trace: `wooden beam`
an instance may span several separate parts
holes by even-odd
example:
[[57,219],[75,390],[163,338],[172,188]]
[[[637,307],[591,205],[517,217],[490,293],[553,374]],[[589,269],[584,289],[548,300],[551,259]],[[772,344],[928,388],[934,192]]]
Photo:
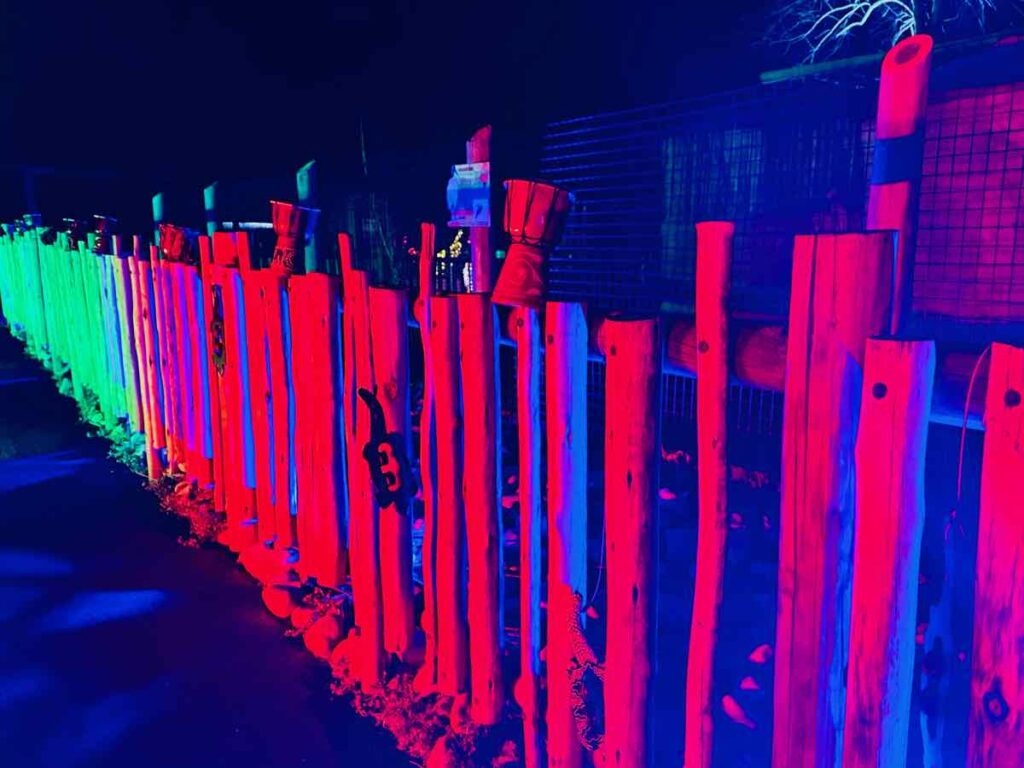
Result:
[[1024,473],[1024,348],[997,343],[992,348],[985,417],[986,426],[981,477],[981,495],[979,516],[972,659],[971,703],[969,723],[968,765],[972,768],[989,768],[1024,765],[1024,647],[1021,642],[1021,629],[1024,625],[1024,519],[1020,498],[1020,479]]
[[540,702],[541,682],[541,636],[542,552],[541,409],[540,384],[542,339],[538,309],[526,307],[514,309],[516,331],[518,442],[520,542],[519,584],[520,634],[520,676],[515,689],[515,698],[523,713],[524,739],[524,763],[527,768],[546,766],[543,732],[543,713]]
[[[408,461],[412,454],[409,386],[408,295],[405,290],[371,287],[369,291],[369,309],[373,322],[371,330],[373,367],[378,401],[383,412],[386,431],[400,447],[402,454],[401,461]],[[404,495],[400,500],[379,509],[380,540],[380,564],[385,650],[407,660],[413,647],[415,624],[413,610],[412,579],[412,552],[410,498]]]
[[835,763],[839,759],[843,722],[854,501],[853,451],[859,416],[866,339],[889,329],[892,294],[892,232],[861,234],[797,236],[794,248],[783,428],[778,611],[777,619],[774,694],[773,768],[804,768]]
[[424,607],[421,619],[425,640],[424,663],[416,678],[417,689],[423,692],[432,691],[437,684],[437,641],[438,627],[436,587],[437,483],[434,380],[435,376],[430,331],[431,324],[430,299],[433,293],[435,242],[436,232],[434,224],[422,223],[420,227],[419,290],[414,308],[414,314],[419,326],[423,356],[423,397],[419,428],[419,460],[421,492],[424,512],[424,527],[421,556],[424,597]]
[[660,426],[663,341],[657,319],[643,320],[608,320],[606,326],[607,354],[605,432],[605,517],[607,528],[607,633],[604,696],[606,727],[602,750],[607,765],[616,768],[645,768],[652,762],[653,720],[652,705],[656,631]]
[[920,556],[925,519],[924,468],[935,361],[934,342],[869,340],[866,348],[861,413],[856,445],[856,505],[849,659],[842,761],[845,768],[902,768],[906,764],[913,684]]
[[504,705],[504,687],[502,671],[502,539],[500,509],[500,435],[497,344],[495,312],[488,295],[475,293],[457,296],[464,424],[464,459],[462,489],[465,511],[469,574],[467,603],[470,638],[471,718],[475,723],[490,725],[499,721]]
[[734,224],[730,222],[701,222],[697,224],[696,287],[698,537],[694,600],[687,660],[685,724],[685,763],[688,768],[711,768],[713,752],[715,692],[713,676],[715,666],[726,560],[728,480],[727,436],[729,345],[729,321],[728,312]]
[[466,541],[462,483],[462,438],[463,424],[461,382],[459,367],[458,311],[455,298],[431,296],[430,301],[430,339],[434,369],[434,387],[437,446],[437,518],[435,566],[437,626],[437,690],[442,694],[454,696],[465,692],[468,687],[468,633],[465,598]]

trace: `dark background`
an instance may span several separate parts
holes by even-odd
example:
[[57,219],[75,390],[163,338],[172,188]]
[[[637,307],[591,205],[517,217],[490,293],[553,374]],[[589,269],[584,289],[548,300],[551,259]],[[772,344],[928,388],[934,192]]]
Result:
[[[48,218],[104,212],[120,216],[126,230],[146,231],[150,225],[150,196],[165,190],[171,217],[199,226],[202,187],[214,180],[258,182],[285,195],[293,188],[293,170],[313,156],[322,163],[322,184],[363,184],[388,193],[401,217],[441,219],[449,164],[463,160],[465,138],[484,122],[494,124],[495,176],[532,174],[541,130],[548,120],[700,94],[755,82],[758,71],[785,63],[782,51],[759,44],[767,19],[767,2],[602,2],[522,0],[514,3],[385,1],[349,3],[320,0],[275,4],[218,0],[203,4],[163,0],[95,2],[4,1],[0,26],[0,215],[6,218],[25,211],[24,167],[38,167],[35,204]],[[370,177],[363,180],[359,147],[359,124],[364,126]]]

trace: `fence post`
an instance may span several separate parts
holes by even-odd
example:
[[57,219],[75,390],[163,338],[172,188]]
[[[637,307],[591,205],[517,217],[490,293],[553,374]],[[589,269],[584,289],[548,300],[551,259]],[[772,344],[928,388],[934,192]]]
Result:
[[910,301],[910,276],[912,261],[916,201],[922,164],[924,118],[927,107],[929,74],[933,41],[928,35],[916,35],[899,42],[887,53],[883,61],[880,76],[876,133],[867,216],[867,229],[872,230],[894,230],[898,232],[894,273],[894,302],[890,331],[896,334]]
[[891,311],[894,242],[891,232],[795,237],[783,422],[778,612],[775,650],[773,768],[801,768],[836,763],[841,749],[847,652],[854,499],[853,451],[859,415],[865,340],[888,329]]
[[471,718],[478,724],[495,724],[500,718],[504,704],[504,687],[502,677],[502,542],[499,495],[500,469],[500,432],[495,311],[487,294],[460,294],[456,300],[458,309],[464,425],[464,460],[462,481],[469,566],[467,609],[470,637]]
[[523,712],[525,765],[529,768],[546,765],[543,732],[543,713],[540,702],[541,682],[541,661],[542,527],[541,432],[541,400],[540,385],[542,341],[538,309],[523,306],[513,310],[513,324],[516,342],[519,482],[520,543],[519,584],[520,630],[520,677],[515,687],[515,697]]
[[866,346],[861,415],[856,444],[856,502],[849,660],[842,764],[851,768],[902,768],[906,763],[914,669],[919,563],[924,524],[924,467],[935,363],[934,343],[872,340]]
[[582,306],[574,303],[548,302],[546,309],[546,397],[548,488],[548,637],[546,660],[548,689],[547,706],[547,749],[550,768],[580,768],[583,763],[583,752],[574,717],[569,672],[575,652],[570,629],[583,620],[577,606],[585,605],[587,586],[587,356],[588,332]]
[[[373,367],[377,398],[383,412],[385,430],[392,443],[392,449],[402,454],[394,459],[406,468],[412,456],[409,385],[408,310],[408,293],[404,290],[374,287],[369,289],[369,311],[374,323],[371,329]],[[412,649],[415,629],[412,583],[412,554],[410,497],[400,490],[397,498],[389,505],[379,507],[380,537],[380,561],[385,649],[405,660]]]
[[605,322],[606,378],[605,441],[605,517],[607,529],[607,634],[604,693],[606,728],[602,749],[607,765],[616,768],[642,768],[651,764],[653,727],[652,698],[656,640],[658,509],[661,391],[663,343],[658,319],[624,320],[612,319]]
[[[271,391],[267,352],[268,333],[265,311],[268,289],[273,290],[272,274],[267,270],[252,269],[244,276],[242,288],[245,300],[247,354],[250,373],[250,399],[252,406],[252,422],[255,462],[257,540],[268,547],[275,537],[276,525],[273,473]],[[243,563],[254,577],[261,581],[264,575],[262,558],[247,558]]]
[[[289,302],[302,309],[294,316],[291,363],[296,413],[295,436],[295,454],[300,523],[300,563],[305,574],[316,578],[319,585],[337,587],[344,583],[348,570],[348,551],[346,543],[346,521],[349,499],[345,477],[344,438],[347,414],[343,412],[340,394],[343,388],[339,318],[340,282],[338,277],[317,272],[289,277]],[[291,523],[282,515],[278,526]],[[281,411],[287,420],[287,405]],[[275,430],[279,418],[275,411]]]
[[203,298],[203,286],[199,261],[201,254],[197,253],[181,265],[185,307],[185,319],[191,351],[190,385],[192,392],[192,412],[188,415],[193,425],[194,446],[192,474],[200,487],[209,488],[213,482],[213,466],[214,446],[212,432],[211,384],[210,362],[207,340],[207,318]]
[[458,321],[456,299],[449,297],[431,297],[429,301],[430,323],[430,343],[432,347],[437,445],[437,518],[435,567],[437,626],[437,664],[438,692],[448,695],[457,695],[467,690],[468,654],[465,584],[466,554],[465,513],[461,489],[462,483],[463,418],[459,358]]
[[164,425],[167,459],[167,467],[171,474],[177,474],[179,465],[182,460],[178,413],[179,409],[178,399],[180,390],[178,384],[176,367],[173,363],[172,354],[174,347],[173,334],[166,286],[165,265],[161,259],[159,247],[151,246],[150,256],[153,284],[153,307],[155,311],[162,383]]
[[[471,290],[475,292],[490,293],[494,285],[494,261],[490,246],[489,227],[470,227],[470,251],[472,278]],[[466,143],[466,151],[467,163],[490,162],[490,145],[492,129],[489,124],[477,130]]]
[[[143,432],[145,440],[145,456],[148,478],[153,481],[159,476],[160,467],[155,438],[156,427],[153,408],[155,380],[146,329],[148,322],[148,313],[144,304],[145,278],[141,265],[141,242],[137,236],[133,242],[133,251],[128,260],[132,297],[132,320],[138,368],[139,389]],[[74,371],[72,377],[76,382],[81,372]]]
[[420,249],[418,269],[419,290],[414,309],[415,317],[419,325],[423,358],[423,398],[419,428],[420,432],[419,471],[424,513],[424,527],[421,552],[424,604],[421,622],[425,637],[424,663],[416,678],[417,688],[425,693],[437,686],[437,637],[438,629],[435,566],[437,529],[436,452],[434,385],[434,369],[430,330],[431,320],[430,299],[433,294],[434,264],[436,230],[434,224],[422,223],[420,227]]
[[685,763],[688,768],[707,768],[711,767],[714,745],[714,672],[726,562],[728,478],[727,439],[727,418],[729,362],[729,296],[734,224],[730,222],[697,222],[696,289],[698,540],[694,597],[687,662],[685,721]]
[[379,683],[384,670],[383,630],[379,554],[379,533],[376,504],[373,497],[368,466],[361,449],[370,442],[371,436],[369,413],[357,394],[359,389],[374,390],[371,350],[371,335],[368,302],[368,276],[366,272],[354,268],[351,241],[343,232],[339,238],[344,297],[345,392],[350,506],[350,525],[351,565],[356,624],[360,634],[357,667],[363,685],[369,687]]
[[1020,592],[1024,575],[1024,522],[1019,484],[1024,471],[1024,348],[995,342],[992,347],[985,412],[985,434],[983,450],[973,633],[971,703],[969,726],[968,766],[978,768],[1024,765],[1024,648],[1021,643],[1021,629],[1024,625],[1024,601]]
[[[209,412],[212,446],[213,505],[216,512],[226,512],[226,488],[227,484],[225,464],[228,460],[223,431],[223,394],[220,387],[220,375],[214,357],[217,342],[214,331],[215,325],[214,281],[218,267],[214,265],[213,236],[199,237],[200,273],[204,322],[200,331],[205,338],[206,359],[209,395]],[[218,299],[218,306],[222,309],[222,302]],[[220,237],[230,237],[226,233]]]
[[248,404],[246,374],[247,368],[241,269],[248,256],[244,234],[218,232],[213,235],[213,253],[214,263],[212,272],[213,310],[211,321],[219,331],[211,341],[211,352],[218,375],[224,460],[225,496],[228,526],[221,540],[237,553],[254,543],[256,531],[252,523],[255,510],[255,495],[250,476],[254,469],[254,457],[250,456],[251,425]]
[[146,360],[149,400],[150,425],[151,431],[147,431],[147,442],[151,443],[151,454],[146,457],[150,480],[157,480],[163,471],[163,466],[158,454],[160,450],[166,448],[165,415],[163,391],[164,384],[161,370],[157,318],[154,295],[154,284],[152,266],[153,246],[149,250],[149,258],[144,258],[141,249],[136,258],[136,263],[139,270],[139,291],[141,303],[141,317]]

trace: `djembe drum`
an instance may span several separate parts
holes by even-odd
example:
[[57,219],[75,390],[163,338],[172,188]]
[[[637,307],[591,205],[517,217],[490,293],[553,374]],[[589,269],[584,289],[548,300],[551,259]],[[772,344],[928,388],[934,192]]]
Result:
[[509,180],[504,183],[507,192],[504,219],[504,226],[511,240],[506,259],[493,293],[492,300],[499,304],[540,308],[545,298],[546,259],[560,238],[573,198],[567,190],[542,182],[522,180]]
[[160,236],[160,251],[165,260],[173,262],[180,262],[192,265],[196,264],[197,260],[192,245],[195,233],[181,227],[162,222],[159,226]]
[[278,274],[289,275],[294,273],[296,255],[299,249],[304,247],[317,222],[319,210],[277,201],[271,201],[273,229],[277,237],[270,269]]

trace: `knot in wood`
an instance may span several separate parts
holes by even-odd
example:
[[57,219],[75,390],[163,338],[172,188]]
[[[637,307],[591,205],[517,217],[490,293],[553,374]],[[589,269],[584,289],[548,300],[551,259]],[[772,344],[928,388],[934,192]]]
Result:
[[1021,393],[1014,389],[1008,389],[1004,396],[1004,401],[1007,407],[1013,408],[1021,404]]
[[883,382],[878,382],[873,385],[872,390],[872,395],[877,399],[881,399],[885,397],[887,393],[887,387]]
[[701,340],[698,344],[698,353],[706,353],[710,348],[709,343],[705,340]]

